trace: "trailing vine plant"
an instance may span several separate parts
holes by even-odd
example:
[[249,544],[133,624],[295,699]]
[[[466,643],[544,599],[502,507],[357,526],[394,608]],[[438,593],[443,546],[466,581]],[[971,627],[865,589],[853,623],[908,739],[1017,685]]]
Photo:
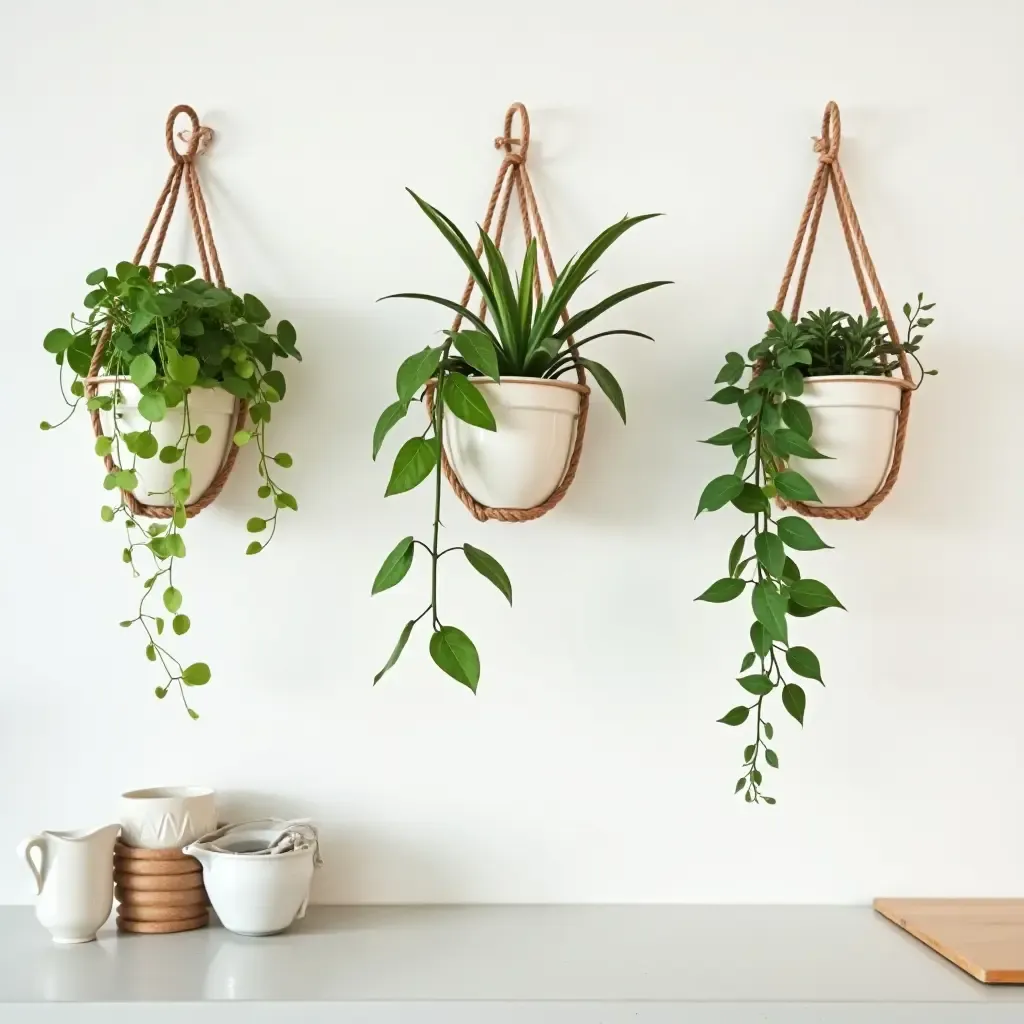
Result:
[[[168,466],[175,465],[169,497],[174,511],[168,521],[144,524],[123,499],[100,507],[103,522],[123,521],[126,542],[120,556],[136,578],[145,575],[141,598],[133,616],[121,621],[122,628],[138,627],[144,635],[146,659],[160,664],[167,680],[154,690],[161,700],[175,683],[190,717],[199,718],[186,697],[186,688],[205,685],[212,675],[205,661],[184,665],[164,646],[165,618],[151,603],[158,592],[174,635],[187,634],[191,625],[175,575],[177,561],[187,555],[183,532],[192,491],[189,451],[211,439],[211,428],[191,415],[190,397],[196,389],[221,388],[250,404],[251,427],[236,431],[230,443],[241,446],[254,442],[258,450],[259,497],[271,503],[267,514],[248,519],[247,532],[268,536],[249,542],[246,554],[258,554],[272,541],[281,509],[297,510],[296,498],[278,483],[275,470],[290,468],[293,459],[287,452],[269,453],[266,432],[273,406],[286,395],[286,378],[274,365],[275,358],[301,358],[296,346],[296,331],[288,320],[280,320],[275,331],[265,329],[271,314],[255,295],[240,296],[197,277],[192,266],[159,263],[162,277],[152,278],[149,268],[122,261],[112,275],[103,267],[87,275],[86,317],[71,316],[70,329],[54,328],[42,343],[58,364],[61,393],[69,412],[57,423],[41,422],[44,431],[67,422],[86,397],[85,383],[96,346],[103,343],[102,370],[114,380],[110,394],[97,394],[86,400],[87,409],[107,412],[111,430],[95,440],[96,455],[113,458],[114,470],[105,474],[103,487],[114,494],[139,488],[139,460],[157,459]],[[182,427],[176,442],[160,447],[151,427],[140,431],[122,430],[123,384],[130,382],[139,389],[138,412],[150,424],[161,422],[170,410],[182,408]],[[151,560],[152,565],[141,571],[137,559]]]
[[[407,535],[388,553],[372,585],[372,595],[396,586],[410,570],[417,547],[424,550],[431,563],[430,601],[419,615],[406,623],[389,658],[373,680],[375,684],[397,663],[417,623],[428,615],[431,628],[429,652],[437,667],[476,693],[481,668],[477,649],[465,632],[441,618],[437,594],[439,561],[445,556],[460,550],[470,565],[512,602],[512,587],[506,571],[494,557],[469,543],[440,548],[441,501],[444,410],[478,428],[495,431],[496,421],[481,391],[470,382],[475,375],[501,382],[502,375],[554,379],[574,369],[574,353],[603,336],[626,335],[654,340],[637,330],[606,330],[572,342],[575,335],[602,314],[627,299],[671,282],[652,281],[620,290],[562,322],[563,313],[604,252],[629,229],[658,214],[625,217],[602,232],[582,252],[563,267],[547,296],[535,293],[537,241],[529,242],[521,270],[515,283],[501,252],[481,228],[480,241],[487,265],[486,271],[466,237],[447,216],[410,191],[415,201],[467,267],[491,316],[490,324],[460,303],[424,293],[401,293],[384,298],[409,298],[433,302],[457,313],[472,328],[445,332],[445,342],[410,355],[399,367],[396,380],[397,399],[379,417],[373,435],[373,459],[377,456],[387,433],[406,416],[413,402],[423,402],[430,391],[432,407],[427,428],[401,446],[393,465],[385,496],[408,492],[433,474],[433,522],[429,543]],[[579,362],[607,396],[625,423],[625,400],[619,383],[605,365],[580,355]]]
[[733,471],[710,481],[700,496],[697,513],[720,510],[730,504],[750,518],[751,525],[731,546],[727,563],[728,575],[716,581],[696,599],[718,604],[733,601],[749,590],[754,620],[749,631],[751,649],[742,658],[738,682],[750,702],[735,706],[718,721],[734,728],[754,719],[754,738],[743,750],[744,772],[734,787],[748,802],[774,804],[775,798],[762,792],[762,767],[779,768],[779,757],[771,745],[775,730],[766,716],[765,700],[779,693],[784,709],[803,726],[807,693],[794,677],[823,682],[819,658],[810,648],[790,643],[790,621],[843,606],[830,588],[817,579],[806,578],[788,552],[809,552],[829,548],[808,520],[798,515],[773,516],[772,498],[804,502],[820,500],[809,480],[788,466],[789,457],[808,459],[829,458],[812,444],[812,417],[800,399],[806,378],[841,374],[893,376],[901,350],[916,361],[922,377],[938,371],[925,371],[917,354],[923,337],[920,332],[933,322],[922,292],[915,307],[904,305],[909,342],[890,341],[886,324],[874,309],[866,318],[828,309],[808,314],[797,323],[776,311],[769,312],[770,327],[761,341],[750,348],[746,356],[729,351],[715,383],[725,385],[710,398],[714,404],[737,407],[740,422],[701,442],[731,449],[736,461]]

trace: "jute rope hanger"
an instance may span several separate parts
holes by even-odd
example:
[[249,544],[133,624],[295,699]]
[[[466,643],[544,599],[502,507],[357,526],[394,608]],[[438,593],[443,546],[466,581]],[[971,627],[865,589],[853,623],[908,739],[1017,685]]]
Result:
[[[517,193],[519,210],[526,243],[536,238],[549,279],[554,284],[557,273],[526,164],[530,140],[530,124],[527,110],[522,103],[515,102],[506,111],[502,135],[494,139],[494,148],[505,151],[481,226],[484,233],[489,233],[496,210],[498,215],[492,238],[496,247],[500,248],[513,191]],[[560,502],[574,480],[580,460],[589,409],[590,391],[571,336],[568,341],[577,379],[576,385],[559,383],[580,392],[581,398],[574,443],[565,473],[555,491],[542,503],[529,509],[495,508],[479,504],[463,486],[442,448],[441,455],[443,470],[454,492],[478,521],[524,522],[536,519],[548,512]],[[475,287],[475,280],[470,275],[461,299],[461,305],[468,306]],[[533,287],[537,297],[541,295],[540,266],[535,269]],[[427,391],[427,408],[433,412],[433,391],[432,382]],[[458,331],[464,318],[459,313],[452,325],[452,331]],[[487,318],[486,302],[481,301],[479,315],[481,319]],[[513,123],[518,114],[520,125],[518,135],[513,134]],[[483,244],[481,239],[475,250],[478,259],[482,256]],[[563,324],[569,320],[568,310],[562,310]]]
[[[825,109],[820,136],[814,139],[814,150],[818,155],[818,162],[775,304],[775,311],[782,311],[802,248],[803,255],[789,319],[799,318],[804,289],[826,195],[831,188],[860,294],[866,313],[877,307],[886,324],[891,341],[898,344],[899,338],[893,318],[864,237],[839,159],[841,125],[838,105],[830,100]],[[865,503],[852,507],[828,507],[778,499],[779,506],[791,508],[805,516],[841,520],[864,520],[888,496],[898,478],[906,438],[913,384],[909,362],[901,347],[897,357],[903,380],[893,453],[888,473],[878,490]]]
[[[187,197],[191,224],[199,255],[204,279],[211,282],[211,267],[218,288],[226,286],[195,161],[196,156],[204,153],[213,137],[213,130],[202,126],[194,109],[187,105],[178,105],[171,110],[165,123],[165,142],[173,163],[132,261],[139,266],[156,229],[148,267],[152,278],[156,270],[181,187],[184,182]],[[202,496],[185,507],[186,515],[191,518],[212,503],[220,494],[236,461],[238,447],[229,441],[223,461],[211,483]],[[85,387],[88,397],[95,397],[99,383],[114,379],[99,377],[104,351],[112,332],[109,324],[102,333],[94,351]],[[123,501],[133,515],[159,519],[172,518],[174,507],[145,504],[128,491],[122,491]],[[174,129],[176,120],[183,113],[192,122],[189,131],[178,133],[178,138],[188,142],[184,153],[176,147]],[[248,403],[237,400],[236,419],[232,434],[245,427]],[[99,438],[103,433],[99,410],[92,410],[91,417],[94,434]],[[109,473],[117,468],[110,454],[104,460]]]

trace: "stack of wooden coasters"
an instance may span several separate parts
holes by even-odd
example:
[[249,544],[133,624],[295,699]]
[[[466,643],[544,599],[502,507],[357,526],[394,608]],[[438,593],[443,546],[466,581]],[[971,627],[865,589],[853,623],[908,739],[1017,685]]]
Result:
[[209,921],[208,899],[204,885],[201,865],[195,858],[185,855],[178,849],[146,849],[127,846],[119,841],[115,846],[113,866],[116,898],[119,902],[117,913],[117,925],[120,931],[151,934],[165,934],[192,930],[206,926]]

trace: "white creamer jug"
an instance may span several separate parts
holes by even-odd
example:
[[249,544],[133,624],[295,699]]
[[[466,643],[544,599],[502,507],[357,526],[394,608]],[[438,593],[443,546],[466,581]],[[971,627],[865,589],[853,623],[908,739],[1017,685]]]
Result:
[[[19,855],[26,861],[34,876],[37,890],[36,915],[40,923],[49,930],[56,943],[79,943],[91,941],[110,914],[113,897],[113,850],[120,826],[112,824],[92,830],[44,831],[23,841],[18,848]],[[32,852],[37,850],[40,855],[38,867]]]

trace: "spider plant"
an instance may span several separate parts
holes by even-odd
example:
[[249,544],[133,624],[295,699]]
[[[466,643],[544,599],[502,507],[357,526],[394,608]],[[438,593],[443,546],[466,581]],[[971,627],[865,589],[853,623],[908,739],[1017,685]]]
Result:
[[396,383],[397,399],[382,412],[373,434],[374,460],[387,434],[407,413],[414,399],[422,401],[431,380],[434,391],[433,409],[428,429],[404,442],[395,460],[385,495],[409,491],[434,474],[434,512],[431,544],[405,536],[388,555],[373,582],[374,595],[399,583],[409,571],[417,547],[422,547],[432,560],[430,602],[417,618],[407,622],[387,663],[374,679],[375,683],[397,662],[416,624],[429,614],[432,632],[429,647],[432,659],[444,671],[476,693],[480,670],[478,652],[470,639],[458,628],[442,623],[437,598],[438,563],[442,556],[461,550],[472,567],[493,583],[511,603],[511,584],[505,571],[491,555],[466,543],[439,550],[441,474],[444,410],[474,426],[495,431],[496,422],[482,392],[469,381],[472,376],[485,376],[499,383],[502,377],[555,378],[574,369],[574,356],[605,393],[625,423],[626,415],[622,390],[612,373],[602,364],[576,353],[591,342],[614,334],[651,338],[635,330],[607,330],[576,340],[576,335],[607,311],[630,298],[671,282],[655,281],[630,286],[564,319],[564,312],[601,257],[628,229],[658,214],[626,217],[604,230],[560,271],[546,297],[539,284],[537,244],[531,240],[515,282],[499,249],[483,229],[478,233],[487,271],[466,237],[450,218],[409,190],[414,200],[467,268],[490,315],[490,323],[456,301],[415,291],[386,296],[430,301],[460,315],[467,328],[445,332],[445,342],[410,355],[398,369]]

